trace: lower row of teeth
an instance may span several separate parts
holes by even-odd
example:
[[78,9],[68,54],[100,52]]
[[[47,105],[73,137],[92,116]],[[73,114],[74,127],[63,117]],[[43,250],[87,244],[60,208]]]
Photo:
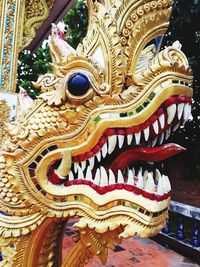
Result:
[[71,170],[68,177],[68,181],[83,180],[91,182],[95,185],[102,187],[108,186],[110,185],[125,184],[133,186],[143,190],[144,191],[158,195],[163,195],[168,193],[171,191],[171,187],[169,179],[167,175],[161,175],[160,171],[157,168],[154,173],[146,170],[143,172],[141,167],[136,175],[134,168],[128,170],[128,174],[125,179],[122,173],[119,169],[116,177],[111,169],[108,170],[108,174],[103,166],[102,166],[96,170],[96,173],[93,180],[92,172],[90,166],[88,166],[85,175],[80,167],[78,167],[78,172],[76,178]]

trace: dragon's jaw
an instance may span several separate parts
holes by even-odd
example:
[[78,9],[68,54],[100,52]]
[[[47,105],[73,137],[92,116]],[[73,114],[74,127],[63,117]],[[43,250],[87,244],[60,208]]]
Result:
[[[144,1],[118,1],[119,7],[109,5],[103,6],[103,2],[99,1],[91,4],[94,9],[91,13],[90,24],[87,36],[75,52],[67,43],[60,48],[60,39],[52,38],[50,45],[53,62],[53,73],[41,76],[34,86],[43,90],[36,106],[26,117],[24,124],[26,132],[20,128],[18,139],[14,139],[16,133],[10,132],[13,147],[16,151],[12,159],[17,161],[13,168],[17,168],[16,184],[20,184],[15,190],[17,196],[26,208],[23,212],[39,212],[44,218],[48,217],[67,218],[74,215],[81,218],[78,226],[82,228],[89,227],[100,233],[119,228],[123,225],[124,230],[120,235],[126,237],[133,235],[142,236],[148,236],[156,234],[162,228],[167,216],[167,211],[170,201],[171,186],[168,177],[158,170],[153,171],[148,169],[142,171],[138,165],[143,161],[161,161],[180,152],[184,149],[174,144],[162,145],[163,141],[169,137],[172,130],[176,130],[181,123],[185,123],[190,116],[192,91],[191,87],[192,75],[188,62],[178,42],[161,51],[154,45],[148,45],[148,42],[164,34],[166,30],[171,9],[171,0],[148,3]],[[16,210],[10,209],[11,214]]]
[[[143,236],[154,235],[162,228],[167,217],[167,211],[170,201],[171,186],[168,177],[156,169],[154,172],[134,167],[141,161],[160,161],[179,153],[184,149],[179,146],[174,144],[162,145],[164,139],[168,139],[172,130],[176,130],[179,124],[185,123],[189,118],[190,114],[191,97],[182,95],[167,98],[157,109],[152,116],[147,119],[144,123],[130,127],[116,128],[109,128],[105,130],[95,145],[91,149],[73,157],[70,173],[65,177],[59,177],[55,170],[60,161],[49,164],[46,171],[47,183],[40,179],[40,183],[47,193],[55,192],[55,187],[58,196],[65,197],[68,203],[65,207],[65,213],[70,212],[71,208],[81,210],[88,215],[79,221],[78,227],[84,227],[88,226],[99,232],[105,232],[109,229],[117,229],[120,225],[124,227],[124,231],[120,236],[127,237],[132,235]],[[39,169],[37,177],[44,177]],[[160,146],[154,147],[157,143]],[[115,224],[113,221],[113,216],[115,219]],[[45,164],[40,165],[44,168]]]
[[[54,113],[56,117],[52,117],[52,122],[57,123],[59,127],[50,125],[47,131],[43,129],[38,130],[36,138],[32,140],[32,134],[21,146],[25,152],[29,146],[33,151],[32,156],[21,157],[22,150],[17,150],[19,159],[16,166],[13,162],[13,157],[7,154],[7,161],[18,170],[15,179],[19,179],[20,175],[23,182],[15,189],[18,193],[14,201],[19,197],[27,207],[24,212],[40,212],[42,219],[48,217],[67,218],[71,216],[77,216],[81,218],[78,226],[83,229],[88,227],[93,229],[97,232],[102,233],[122,227],[121,237],[135,236],[153,236],[163,227],[167,217],[167,209],[169,205],[171,188],[168,178],[157,170],[154,174],[149,170],[141,170],[135,166],[142,161],[159,161],[174,155],[184,149],[174,144],[162,145],[163,140],[168,138],[172,130],[176,130],[179,124],[184,124],[190,116],[192,91],[189,86],[191,78],[186,76],[177,85],[172,79],[159,86],[154,85],[148,90],[143,90],[139,96],[125,100],[115,97],[106,96],[101,99],[96,96],[97,105],[89,101],[77,108],[76,112],[68,108],[68,104],[57,107],[51,107],[44,101],[40,101],[34,112],[28,116],[28,124],[34,131],[42,124],[37,124],[41,117]],[[67,168],[62,168],[68,172],[62,176],[59,170],[65,160],[67,154]],[[15,216],[19,210],[14,211],[10,209],[9,212]],[[69,127],[65,128],[68,121]]]
[[[146,170],[142,170],[142,166],[135,168],[135,162],[140,161],[160,161],[184,150],[182,147],[174,144],[169,144],[154,148],[145,148],[143,147],[131,148],[120,151],[116,151],[114,154],[119,154],[112,162],[110,166],[109,162],[112,160],[113,155],[111,154],[107,156],[104,153],[105,144],[98,153],[97,158],[91,161],[72,164],[72,169],[65,180],[59,178],[56,173],[52,174],[52,169],[48,174],[50,181],[55,184],[58,183],[63,183],[65,187],[70,187],[73,192],[73,185],[85,185],[89,186],[99,194],[104,195],[117,189],[117,190],[124,189],[137,195],[143,194],[141,195],[152,200],[156,199],[156,200],[160,201],[167,198],[170,194],[171,188],[169,180],[167,176],[161,174],[157,168],[154,172]],[[100,157],[104,157],[102,161]],[[95,164],[92,162],[96,160]]]
[[[168,178],[163,178],[158,170],[154,173],[146,171],[142,173],[141,169],[135,170],[135,163],[139,161],[158,162],[170,157],[184,150],[182,147],[174,144],[167,144],[163,145],[164,140],[169,138],[171,132],[177,130],[178,126],[186,122],[189,118],[191,111],[191,96],[174,96],[167,98],[147,120],[141,124],[130,127],[113,128],[109,128],[105,130],[97,142],[88,150],[72,158],[72,163],[70,172],[66,174],[66,178],[48,174],[49,180],[52,184],[62,184],[66,187],[83,184],[88,185],[102,195],[116,189],[121,189],[125,186],[127,191],[131,191],[131,186],[137,188],[136,191],[146,190],[147,195],[152,199],[151,194],[160,195],[162,199],[168,196],[170,189],[170,184]],[[59,162],[54,163],[49,168],[49,173],[58,166]],[[164,183],[160,183],[159,178],[166,180]]]

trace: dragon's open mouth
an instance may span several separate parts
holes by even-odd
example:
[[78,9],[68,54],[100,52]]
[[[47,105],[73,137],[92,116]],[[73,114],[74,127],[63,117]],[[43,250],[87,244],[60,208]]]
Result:
[[105,194],[116,189],[124,189],[138,195],[141,194],[145,197],[154,200],[163,200],[169,197],[171,190],[170,182],[167,176],[163,174],[157,169],[141,168],[142,162],[158,162],[170,157],[184,150],[185,149],[175,144],[168,144],[162,145],[164,141],[169,138],[171,131],[175,131],[179,125],[183,124],[189,119],[191,108],[191,98],[184,96],[172,96],[166,100],[150,118],[142,124],[127,128],[111,128],[107,129],[94,147],[90,150],[73,158],[73,162],[71,170],[66,179],[59,179],[59,176],[52,171],[59,165],[59,160],[54,164],[53,168],[49,168],[48,175],[50,181],[54,184],[63,184],[67,187],[78,185],[85,184],[91,187],[100,194]]

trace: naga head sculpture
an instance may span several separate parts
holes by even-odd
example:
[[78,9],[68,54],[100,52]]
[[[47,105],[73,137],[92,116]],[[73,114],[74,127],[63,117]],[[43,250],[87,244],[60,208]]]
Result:
[[126,238],[133,236],[145,237],[157,234],[164,225],[167,218],[167,210],[170,203],[171,186],[168,177],[158,169],[141,168],[145,162],[159,162],[180,152],[184,149],[178,145],[166,142],[172,132],[188,120],[191,112],[192,76],[187,60],[178,41],[160,51],[160,42],[167,29],[172,7],[172,0],[113,1],[109,0],[88,1],[89,17],[88,32],[82,43],[74,50],[66,41],[61,28],[53,25],[50,47],[52,59],[52,73],[48,73],[40,77],[34,86],[42,91],[32,108],[13,125],[8,126],[7,134],[4,139],[1,157],[1,209],[12,216],[6,220],[10,221],[12,217],[20,216],[27,219],[26,223],[9,228],[1,227],[2,234],[15,236],[24,235],[36,228],[47,218],[65,219],[75,215],[80,218],[76,224],[80,229],[89,228],[100,234],[120,228],[119,236]]

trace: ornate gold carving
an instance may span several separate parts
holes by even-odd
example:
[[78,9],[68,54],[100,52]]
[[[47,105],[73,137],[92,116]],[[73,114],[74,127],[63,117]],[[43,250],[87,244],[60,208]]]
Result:
[[0,100],[0,112],[1,116],[0,131],[0,148],[3,140],[3,136],[4,137],[6,133],[5,128],[6,128],[6,124],[9,122],[10,116],[10,106],[9,108],[8,104],[6,100]]
[[36,230],[32,228],[32,234],[27,234],[24,236],[17,237],[3,238],[0,239],[1,243],[1,247],[0,247],[3,259],[1,263],[0,261],[0,266],[12,267],[16,266],[18,267],[35,266],[39,266],[43,267],[48,266],[58,266],[58,263],[61,262],[61,257],[62,257],[60,248],[62,241],[63,230],[66,223],[59,220],[46,220],[43,224],[36,229]]
[[25,15],[24,20],[23,37],[23,41],[22,48],[23,48],[27,47],[34,38],[36,34],[36,30],[41,26],[44,21],[49,15],[50,10],[51,10],[54,5],[55,0],[26,0],[25,5]]
[[22,30],[23,24],[24,10],[25,0],[20,1],[10,0],[0,0],[0,7],[1,5],[0,14],[0,67],[1,65],[0,72],[0,91],[9,92],[15,92],[16,86],[16,79],[18,59],[18,52],[21,45],[22,39]]
[[99,234],[94,231],[96,230],[92,230],[86,227],[81,229],[80,230],[80,235],[73,238],[75,242],[76,240],[77,244],[74,248],[69,254],[62,265],[62,267],[75,266],[73,267],[83,266],[95,255],[99,257],[102,263],[102,264],[106,264],[107,259],[108,255],[108,248],[113,249],[114,249],[117,244],[121,243],[121,238],[118,237],[120,233],[120,228],[117,229],[112,231],[109,231],[104,234]]
[[[44,220],[45,218],[41,214],[37,213],[33,214],[32,214],[25,216],[21,216],[20,218],[17,216],[12,216],[12,219],[10,216],[0,215],[0,229],[1,237],[5,237],[3,238],[10,237],[10,236],[17,237],[24,236],[36,229]],[[11,205],[15,206],[16,203],[11,203]]]
[[1,245],[0,247],[3,260],[3,261],[0,262],[0,266],[3,267],[3,266],[8,267],[14,267],[14,266],[18,267],[22,266],[22,262],[24,250],[27,244],[28,238],[28,236],[23,236],[17,239],[15,237],[11,237],[6,239],[1,237],[0,239]]
[[[114,1],[88,1],[89,13],[89,26],[87,35],[76,51],[69,46],[62,34],[57,34],[53,31],[50,46],[52,58],[52,73],[44,75],[33,85],[43,92],[29,111],[7,127],[7,135],[5,135],[0,158],[0,196],[1,210],[11,216],[0,215],[0,231],[2,238],[3,264],[9,266],[82,266],[94,255],[99,255],[104,264],[107,256],[107,248],[113,248],[113,240],[119,241],[123,238],[134,236],[145,237],[155,235],[165,225],[170,198],[165,184],[152,184],[151,174],[150,181],[143,176],[143,186],[133,177],[131,186],[120,174],[114,173],[108,183],[107,171],[103,168],[109,146],[116,145],[117,138],[123,141],[129,131],[138,128],[132,137],[136,142],[136,134],[143,138],[141,145],[151,137],[147,136],[152,117],[157,118],[159,109],[165,111],[164,117],[168,128],[172,124],[168,119],[167,108],[162,106],[170,99],[182,101],[185,108],[184,122],[189,115],[192,92],[192,75],[186,58],[178,42],[161,51],[154,45],[148,46],[148,42],[165,32],[171,12],[171,0]],[[79,219],[76,225],[80,231],[77,245],[66,260],[62,261],[59,252],[65,221],[74,215]],[[75,93],[69,83],[75,76],[79,80],[81,74],[87,82],[84,93],[75,86]],[[100,163],[100,170],[95,163],[94,158],[105,157]],[[36,13],[27,13],[27,17],[31,22]],[[14,252],[9,248],[8,244],[14,244]],[[92,171],[85,165],[89,162]],[[29,9],[34,2],[27,3]],[[55,259],[56,251],[60,259]],[[45,2],[37,1],[38,5]],[[55,25],[53,30],[58,30]]]

